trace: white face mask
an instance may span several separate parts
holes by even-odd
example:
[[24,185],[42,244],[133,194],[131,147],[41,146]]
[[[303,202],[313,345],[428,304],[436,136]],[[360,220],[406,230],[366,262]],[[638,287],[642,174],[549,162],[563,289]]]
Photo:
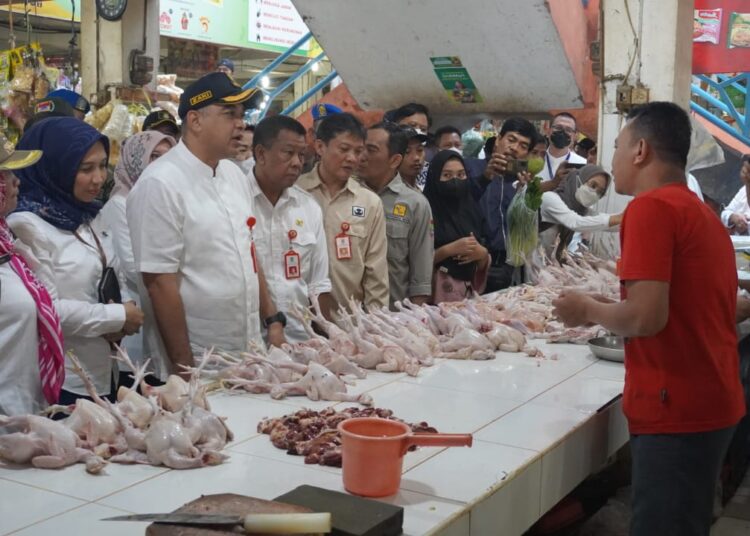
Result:
[[455,151],[454,152],[460,155],[462,155],[462,149],[455,147],[451,147],[447,150]]
[[582,205],[587,208],[591,207],[597,203],[600,199],[598,192],[593,188],[585,184],[580,186],[577,190],[575,194],[575,199]]

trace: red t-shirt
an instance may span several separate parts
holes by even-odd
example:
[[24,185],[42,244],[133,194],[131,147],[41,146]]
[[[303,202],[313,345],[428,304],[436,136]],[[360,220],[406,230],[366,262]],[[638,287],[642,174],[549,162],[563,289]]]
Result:
[[623,407],[632,434],[685,433],[715,430],[736,424],[746,412],[740,378],[735,321],[737,286],[737,273],[732,243],[718,217],[683,184],[670,184],[645,193],[632,200],[625,211],[621,231],[621,247],[620,278],[622,282],[644,280],[669,282],[669,317],[666,327],[655,336],[626,340],[626,371]]

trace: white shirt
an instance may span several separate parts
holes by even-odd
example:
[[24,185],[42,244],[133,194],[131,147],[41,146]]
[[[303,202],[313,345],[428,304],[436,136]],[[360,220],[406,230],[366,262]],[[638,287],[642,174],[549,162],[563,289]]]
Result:
[[570,150],[567,154],[560,157],[555,157],[550,154],[549,150],[545,153],[544,164],[545,164],[543,170],[537,174],[544,181],[551,180],[556,173],[560,165],[564,162],[575,164],[586,164],[587,160]]
[[733,213],[739,214],[745,216],[746,219],[750,220],[750,206],[748,205],[747,190],[745,186],[743,185],[732,200],[721,213],[721,220],[725,227],[729,227],[730,224],[729,219]]
[[[92,378],[99,394],[110,394],[113,365],[109,343],[101,336],[121,331],[126,317],[123,304],[99,304],[98,299],[98,287],[102,274],[102,263],[96,243],[88,225],[82,225],[77,231],[84,243],[77,239],[73,232],[58,229],[32,212],[16,212],[7,217],[8,224],[16,235],[29,249],[24,255],[37,276],[45,285],[55,303],[61,321],[65,353],[71,351],[77,356]],[[112,244],[112,238],[100,214],[91,223],[91,228],[95,231],[107,258],[107,265],[115,268],[119,276],[123,301],[130,300]],[[82,381],[76,374],[67,371],[63,389],[78,394],[87,394]]]
[[686,175],[687,179],[687,185],[690,190],[698,196],[701,201],[705,201],[702,192],[700,185],[697,180],[689,171]]
[[[332,292],[328,271],[328,254],[322,212],[316,200],[309,194],[297,186],[287,188],[274,207],[261,190],[252,171],[249,176],[249,186],[253,201],[257,223],[254,232],[256,248],[272,298],[278,310],[286,312],[288,323],[284,336],[291,342],[301,342],[309,338],[300,322],[287,313],[294,304],[304,308],[309,307],[308,291],[317,294]],[[289,231],[294,230],[297,236],[291,240],[294,251],[300,255],[301,278],[287,280],[284,255],[290,250]]]
[[47,404],[42,392],[38,360],[37,306],[21,279],[8,263],[0,265],[0,414],[17,415],[36,413],[45,408]]
[[[139,296],[138,281],[140,276],[135,267],[135,261],[132,250],[129,230],[126,217],[126,197],[118,192],[110,198],[101,210],[102,219],[111,232],[114,250],[125,278],[127,288],[130,295],[135,298]],[[143,359],[143,329],[138,333],[124,338],[121,344],[128,353],[129,357],[136,363],[141,363]],[[139,306],[143,309],[143,305],[140,299],[136,299]]]
[[[147,167],[128,196],[126,210],[136,267],[140,273],[175,273],[180,275],[180,293],[185,310],[190,342],[203,347],[214,347],[230,351],[247,350],[249,341],[262,342],[260,331],[258,277],[253,264],[250,235],[246,222],[253,210],[246,178],[237,166],[228,161],[221,161],[215,171],[196,157],[181,140],[177,146]],[[151,307],[145,306],[146,322],[144,334],[144,357],[152,357],[156,371],[163,380],[168,374],[167,355],[160,337]],[[140,278],[139,285],[142,296],[148,296]]]
[[597,214],[589,210],[587,215],[583,216],[570,209],[556,192],[543,192],[542,197],[542,202],[540,210],[541,222],[557,224],[540,233],[540,240],[548,255],[552,253],[554,242],[559,233],[558,225],[577,232],[613,230],[617,227],[610,228],[609,224],[610,214]]

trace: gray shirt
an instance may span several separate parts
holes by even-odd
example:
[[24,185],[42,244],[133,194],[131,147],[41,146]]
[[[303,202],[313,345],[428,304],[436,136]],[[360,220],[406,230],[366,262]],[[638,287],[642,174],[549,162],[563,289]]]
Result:
[[387,253],[390,293],[389,303],[392,309],[395,301],[414,296],[431,295],[432,291],[431,285],[433,272],[434,242],[431,210],[429,203],[422,193],[406,185],[400,175],[396,176],[379,194],[383,205],[386,221],[386,232],[388,245]]

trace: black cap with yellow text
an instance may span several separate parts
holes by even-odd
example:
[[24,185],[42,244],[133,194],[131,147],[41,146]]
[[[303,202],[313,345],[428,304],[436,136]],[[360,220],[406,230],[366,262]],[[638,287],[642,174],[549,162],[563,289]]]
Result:
[[190,110],[197,110],[213,104],[224,105],[243,104],[246,109],[253,106],[262,95],[261,91],[256,88],[244,90],[229,76],[222,72],[213,72],[202,77],[188,87],[181,96],[178,113],[182,120]]

